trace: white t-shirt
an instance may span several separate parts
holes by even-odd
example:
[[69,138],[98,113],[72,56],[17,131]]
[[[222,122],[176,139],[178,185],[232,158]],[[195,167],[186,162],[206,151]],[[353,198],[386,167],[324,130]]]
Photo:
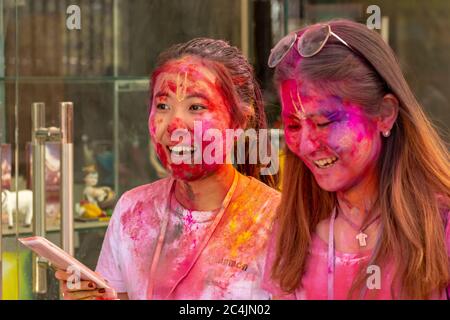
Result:
[[[191,211],[184,208],[172,197],[171,201],[169,221],[160,257],[155,274],[153,299],[268,299],[269,295],[261,286],[267,242],[274,215],[279,202],[279,193],[255,179],[251,179],[244,191],[232,201],[203,251],[195,258],[218,211]],[[149,299],[147,292],[149,282],[151,263],[163,217],[167,214],[166,210],[171,179],[167,178],[131,190],[123,195],[116,206],[108,228],[96,270],[105,277],[117,292],[127,292],[130,299]]]

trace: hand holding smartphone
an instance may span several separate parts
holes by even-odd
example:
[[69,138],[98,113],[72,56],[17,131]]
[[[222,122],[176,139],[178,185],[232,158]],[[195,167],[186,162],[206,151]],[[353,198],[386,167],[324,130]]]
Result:
[[98,288],[112,289],[107,283],[106,281],[93,271],[76,259],[54,244],[48,240],[42,237],[34,236],[35,237],[21,238],[18,239],[22,244],[29,248],[41,257],[42,257],[49,261],[52,265],[59,269],[79,272],[80,280],[85,280],[94,282]]

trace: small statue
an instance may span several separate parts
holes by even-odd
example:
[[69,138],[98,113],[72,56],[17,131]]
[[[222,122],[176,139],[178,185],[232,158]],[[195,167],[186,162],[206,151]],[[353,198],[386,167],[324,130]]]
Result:
[[33,212],[33,194],[31,190],[21,190],[17,192],[12,192],[8,190],[3,190],[1,196],[2,211],[6,212],[8,216],[8,228],[13,229],[13,215],[16,211],[16,200],[17,196],[19,197],[18,212],[25,215],[25,227],[30,227],[32,222]]
[[11,184],[11,166],[5,158],[2,162],[1,160],[1,178],[0,183],[2,183],[2,187],[5,188],[9,188]]
[[98,179],[98,175],[95,166],[91,165],[84,168],[85,176],[84,180],[85,182],[85,187],[83,192],[84,198],[77,207],[77,212],[82,216],[86,218],[93,218],[106,217],[107,215],[104,210],[110,209],[114,204],[115,196],[115,192],[111,188],[107,187],[97,187]]
[[83,134],[81,138],[82,139],[83,153],[84,159],[84,163],[87,164],[95,163],[94,151],[92,149],[89,144],[89,139],[88,135],[84,134]]

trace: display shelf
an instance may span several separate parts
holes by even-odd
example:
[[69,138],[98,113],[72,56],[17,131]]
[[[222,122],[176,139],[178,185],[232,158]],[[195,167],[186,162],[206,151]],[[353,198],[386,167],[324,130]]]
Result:
[[[110,221],[100,221],[84,222],[80,222],[74,221],[74,227],[75,231],[81,231],[90,229],[101,228],[106,228]],[[9,229],[7,225],[2,225],[3,232],[3,236],[7,237],[11,237],[16,235],[16,228]],[[20,226],[19,229],[19,236],[23,236],[32,235],[32,227],[24,227]],[[51,226],[47,228],[47,233],[54,233],[60,231],[60,226]]]

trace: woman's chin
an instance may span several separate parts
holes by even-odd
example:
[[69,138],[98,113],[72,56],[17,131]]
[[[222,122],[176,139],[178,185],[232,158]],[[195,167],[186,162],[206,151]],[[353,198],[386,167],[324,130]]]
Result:
[[343,183],[324,178],[318,179],[316,177],[316,181],[320,188],[328,192],[336,192],[341,191],[345,189],[345,185]]
[[190,182],[203,179],[213,174],[217,171],[218,167],[217,165],[193,164],[195,165],[176,165],[172,164],[170,167],[171,174],[174,179],[186,181],[186,182]]

